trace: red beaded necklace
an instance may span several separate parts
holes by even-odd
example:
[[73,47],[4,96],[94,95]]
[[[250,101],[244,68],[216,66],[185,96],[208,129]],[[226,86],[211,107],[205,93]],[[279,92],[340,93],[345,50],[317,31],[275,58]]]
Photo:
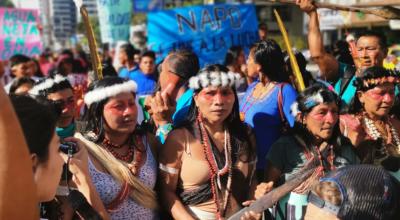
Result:
[[[199,115],[197,119],[198,126],[199,132],[201,136],[201,143],[203,147],[203,151],[208,164],[210,169],[210,173],[211,189],[214,202],[217,208],[216,219],[222,219],[225,215],[231,193],[232,177],[232,169],[231,146],[229,133],[225,131],[225,141],[224,145],[225,159],[225,164],[223,168],[219,170],[215,157],[214,153],[212,151],[210,142],[207,131],[203,123],[202,117]],[[217,196],[218,192],[217,189],[222,190],[220,178],[228,173],[228,178],[225,191],[225,194],[222,207],[221,206]]]
[[128,163],[128,167],[131,171],[133,175],[137,175],[139,173],[140,167],[142,164],[143,157],[143,153],[147,151],[146,150],[143,144],[141,136],[137,135],[135,135],[135,142],[137,146],[134,144],[130,144],[127,152],[124,156],[115,151],[115,149],[119,149],[123,147],[125,144],[119,145],[114,144],[109,140],[105,138],[102,145],[103,146],[117,159],[125,162]]

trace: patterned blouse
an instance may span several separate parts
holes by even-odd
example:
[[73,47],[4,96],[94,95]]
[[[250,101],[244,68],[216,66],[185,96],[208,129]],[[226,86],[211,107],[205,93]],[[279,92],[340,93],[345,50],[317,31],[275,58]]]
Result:
[[[89,158],[89,172],[93,182],[100,197],[104,204],[109,204],[118,194],[121,188],[121,184],[116,181],[110,174],[102,172],[96,169],[91,160]],[[149,220],[158,219],[155,211],[141,206],[129,197],[118,207],[118,210],[110,213],[111,219],[116,220],[130,219],[145,220]],[[139,179],[146,185],[151,188],[154,188],[156,182],[157,170],[157,164],[152,153],[148,142],[145,142],[145,138],[143,138],[144,143],[146,143],[146,161],[143,165],[140,170]]]

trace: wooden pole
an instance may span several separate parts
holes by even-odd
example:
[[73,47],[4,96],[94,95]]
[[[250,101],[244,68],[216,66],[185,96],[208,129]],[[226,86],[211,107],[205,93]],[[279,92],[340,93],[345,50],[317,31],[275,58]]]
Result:
[[305,89],[304,81],[300,70],[298,65],[297,60],[293,53],[291,44],[285,27],[280,17],[279,13],[275,10],[274,9],[274,13],[277,20],[278,25],[283,37],[287,51],[288,54],[290,59],[290,63],[296,80],[295,79],[296,83],[297,90],[301,92]]
[[[314,5],[318,8],[325,8],[335,10],[337,10],[355,12],[359,12],[367,14],[372,14],[389,20],[392,19],[400,19],[400,9],[399,9],[392,7],[387,7],[372,9],[349,6],[346,6],[335,4],[320,2],[314,2]],[[295,4],[295,0],[264,0],[264,2],[272,3],[291,4]]]
[[82,16],[82,20],[83,20],[86,31],[86,35],[88,40],[91,58],[93,71],[94,71],[96,76],[97,76],[97,80],[99,80],[103,78],[102,67],[101,60],[97,50],[97,45],[93,29],[89,19],[88,13],[86,8],[83,4],[81,0],[74,0],[77,7],[79,9]]

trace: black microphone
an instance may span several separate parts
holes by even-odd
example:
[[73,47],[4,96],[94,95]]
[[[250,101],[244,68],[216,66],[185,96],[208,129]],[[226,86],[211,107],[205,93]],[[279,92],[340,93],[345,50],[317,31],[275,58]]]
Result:
[[93,208],[88,202],[82,193],[76,190],[71,190],[67,198],[71,205],[74,211],[76,211],[83,219],[88,220],[102,220],[102,217]]

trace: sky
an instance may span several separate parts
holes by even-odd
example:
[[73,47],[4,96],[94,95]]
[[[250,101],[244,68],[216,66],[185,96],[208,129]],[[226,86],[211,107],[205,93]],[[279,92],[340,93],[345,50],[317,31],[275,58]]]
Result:
[[39,0],[12,0],[12,1],[14,4],[16,8],[31,8],[38,9],[39,7]]

